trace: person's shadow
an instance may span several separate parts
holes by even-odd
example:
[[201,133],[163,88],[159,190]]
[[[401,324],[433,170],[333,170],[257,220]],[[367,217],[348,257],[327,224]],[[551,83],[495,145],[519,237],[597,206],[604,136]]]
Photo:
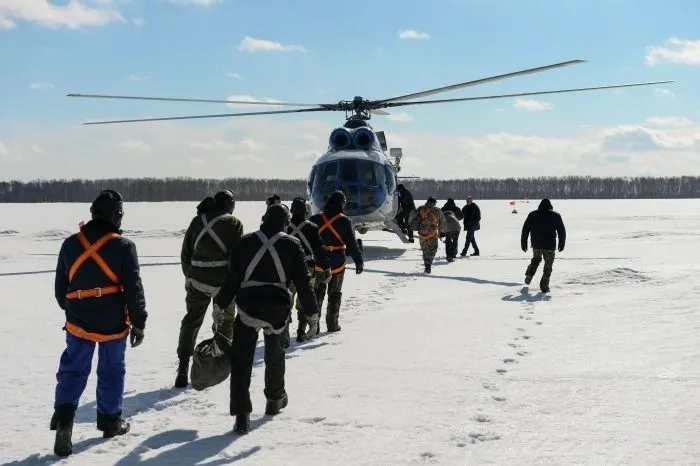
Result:
[[547,301],[551,298],[548,294],[541,291],[533,294],[529,293],[529,286],[523,286],[520,291],[520,294],[512,294],[504,296],[501,299],[504,301],[517,302],[530,302]]

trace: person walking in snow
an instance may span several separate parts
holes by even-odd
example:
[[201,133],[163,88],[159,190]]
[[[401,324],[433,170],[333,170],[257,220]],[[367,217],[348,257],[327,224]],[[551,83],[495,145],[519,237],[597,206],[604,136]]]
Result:
[[[533,251],[533,257],[525,272],[525,283],[529,285],[541,262],[544,257],[544,268],[540,283],[541,292],[550,292],[549,284],[555,258],[555,249],[562,253],[566,242],[566,230],[561,215],[553,210],[550,199],[542,199],[537,209],[529,213],[523,225],[521,235],[521,249],[527,253],[527,241],[529,234]],[[558,238],[558,249],[557,246],[557,236]]]
[[465,245],[460,255],[463,257],[467,255],[470,244],[473,247],[474,251],[470,256],[480,256],[479,248],[475,240],[475,232],[480,230],[481,214],[480,209],[476,203],[474,203],[472,197],[468,196],[466,200],[466,204],[462,209],[462,213],[464,225],[464,229],[466,233]]
[[445,246],[446,258],[448,262],[453,262],[457,256],[458,248],[458,240],[461,229],[460,221],[452,210],[443,210],[446,220],[445,229],[440,234],[441,238],[444,238]]
[[276,415],[288,405],[288,397],[285,387],[285,351],[282,340],[282,334],[287,327],[287,321],[293,305],[288,286],[293,283],[301,301],[305,320],[309,325],[308,335],[316,334],[320,310],[309,282],[310,278],[303,248],[299,239],[285,233],[288,223],[288,213],[282,205],[271,205],[267,210],[259,230],[245,235],[241,239],[238,247],[233,250],[230,259],[230,277],[214,300],[220,308],[228,308],[234,301],[239,310],[234,323],[233,345],[231,350],[230,399],[230,415],[235,416],[234,431],[240,434],[249,431],[249,418],[252,411],[252,404],[249,391],[258,333],[261,328],[264,334],[265,361],[264,393],[267,400],[265,414]]
[[[175,383],[175,388],[185,388],[188,384],[188,373],[190,360],[194,352],[197,336],[205,317],[209,305],[227,279],[229,255],[243,234],[243,226],[239,219],[232,215],[235,208],[234,194],[229,190],[216,192],[214,197],[207,197],[197,207],[197,215],[192,219],[183,239],[181,250],[181,265],[185,280],[186,298],[185,296],[186,313],[181,322],[177,351],[179,362]],[[230,346],[233,333],[233,323],[235,316],[235,305],[223,309],[213,304],[213,330],[215,341],[222,351]]]
[[124,387],[126,341],[128,337],[133,348],[142,344],[147,316],[146,305],[136,248],[132,241],[121,236],[121,224],[124,212],[122,196],[117,191],[105,190],[100,193],[91,205],[92,220],[85,225],[81,222],[79,232],[68,237],[62,244],[58,258],[55,277],[55,297],[59,306],[65,311],[66,348],[60,357],[55,394],[54,413],[50,422],[50,429],[55,432],[54,454],[67,457],[73,453],[72,434],[75,413],[89,377],[95,347],[98,346],[97,382],[97,428],[107,438],[127,434],[131,425],[121,417]]
[[411,219],[411,226],[418,232],[419,242],[422,252],[424,264],[424,272],[429,274],[436,254],[438,249],[439,237],[440,233],[446,229],[446,219],[444,213],[436,206],[437,202],[435,198],[429,197],[425,204],[417,209],[414,213]]

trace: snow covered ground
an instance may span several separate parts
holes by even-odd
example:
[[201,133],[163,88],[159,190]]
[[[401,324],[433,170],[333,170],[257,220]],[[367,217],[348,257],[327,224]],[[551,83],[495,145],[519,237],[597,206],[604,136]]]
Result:
[[[484,219],[477,237],[483,256],[446,263],[442,244],[431,276],[423,275],[418,244],[405,246],[389,232],[365,234],[366,272],[358,277],[350,266],[345,280],[340,334],[325,334],[305,344],[293,343],[288,352],[287,382],[290,404],[278,417],[264,416],[262,350],[257,354],[251,390],[254,398],[253,430],[243,438],[232,435],[232,419],[228,414],[228,382],[203,392],[173,390],[179,322],[184,312],[184,284],[179,265],[180,241],[197,203],[128,203],[123,226],[137,244],[150,316],[143,346],[128,350],[125,414],[133,423],[129,435],[104,441],[95,428],[95,377],[93,373],[76,417],[73,457],[61,460],[52,455],[53,432],[49,431],[57,363],[64,346],[63,317],[53,298],[53,271],[60,242],[90,215],[86,204],[0,205],[0,285],[5,323],[0,329],[0,360],[3,368],[0,389],[0,462],[4,464],[157,465],[225,465],[245,458],[244,464],[356,465],[609,464],[700,464],[700,200],[552,201],[562,214],[569,233],[566,251],[556,256],[549,297],[539,295],[539,273],[528,290],[521,285],[530,254],[519,250],[519,233],[525,214],[539,202],[519,203],[516,215],[505,201],[479,201]],[[249,232],[257,226],[265,204],[240,202],[235,210]],[[208,316],[199,338],[210,336]]]

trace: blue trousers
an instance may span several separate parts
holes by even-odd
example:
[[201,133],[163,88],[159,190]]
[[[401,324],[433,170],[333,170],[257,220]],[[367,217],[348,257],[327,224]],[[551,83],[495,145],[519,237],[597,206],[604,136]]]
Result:
[[103,343],[96,343],[76,337],[66,331],[66,340],[67,346],[61,356],[58,371],[56,375],[57,381],[54,407],[65,405],[71,405],[76,408],[85,389],[90,374],[95,346],[99,344],[98,353],[97,380],[96,396],[98,413],[108,415],[114,414],[121,415],[124,390],[126,338]]

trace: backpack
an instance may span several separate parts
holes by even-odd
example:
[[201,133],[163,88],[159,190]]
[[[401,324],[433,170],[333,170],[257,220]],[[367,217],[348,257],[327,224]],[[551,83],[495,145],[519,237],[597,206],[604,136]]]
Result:
[[227,379],[230,375],[231,365],[230,355],[231,347],[226,341],[216,340],[212,337],[201,342],[196,346],[194,351],[190,376],[190,381],[193,388],[199,391],[215,386]]

